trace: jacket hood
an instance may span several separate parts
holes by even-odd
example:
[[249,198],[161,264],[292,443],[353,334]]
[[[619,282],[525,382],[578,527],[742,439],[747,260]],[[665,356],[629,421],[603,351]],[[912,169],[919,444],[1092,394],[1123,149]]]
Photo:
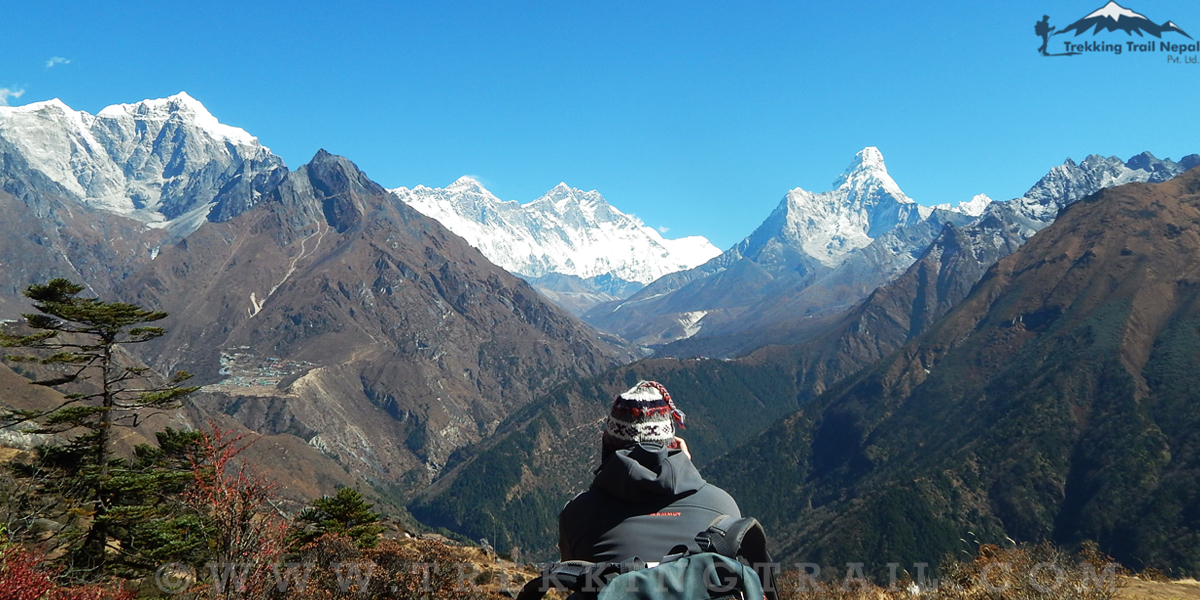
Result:
[[628,501],[645,501],[648,495],[673,497],[696,491],[706,484],[690,459],[679,449],[672,450],[654,445],[637,445],[630,448],[618,450],[603,464],[597,473],[592,485],[620,499]]

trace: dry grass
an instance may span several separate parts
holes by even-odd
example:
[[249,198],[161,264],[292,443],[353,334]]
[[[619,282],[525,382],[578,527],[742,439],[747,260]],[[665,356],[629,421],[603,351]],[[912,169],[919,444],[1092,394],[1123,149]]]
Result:
[[[975,560],[968,562],[953,562],[942,566],[937,575],[937,579],[923,582],[904,579],[887,588],[861,581],[829,580],[818,581],[801,578],[798,571],[785,572],[779,579],[780,600],[1111,600],[1142,597],[1125,595],[1131,580],[1127,573],[1108,558],[1090,549],[1076,555],[1069,555],[1046,544],[1005,549],[992,545],[982,545]],[[1165,595],[1155,599],[1169,600]]]
[[1154,581],[1137,578],[1128,578],[1125,585],[1120,590],[1116,597],[1120,600],[1200,600],[1200,583],[1194,579],[1189,579],[1174,581]]
[[[288,557],[298,563],[315,565],[311,578],[304,590],[294,589],[271,595],[273,599],[304,600],[362,599],[413,600],[429,598],[440,600],[501,600],[513,597],[523,583],[535,577],[537,572],[531,568],[502,560],[477,548],[456,546],[435,540],[405,538],[384,540],[374,549],[358,549],[349,538],[331,534],[322,537],[304,547],[297,556]],[[358,580],[346,567],[358,568],[360,573],[371,573],[366,579]],[[204,598],[202,589],[196,600]]]
[[10,462],[22,454],[23,451],[19,449],[6,447],[0,447],[0,464],[6,463]]

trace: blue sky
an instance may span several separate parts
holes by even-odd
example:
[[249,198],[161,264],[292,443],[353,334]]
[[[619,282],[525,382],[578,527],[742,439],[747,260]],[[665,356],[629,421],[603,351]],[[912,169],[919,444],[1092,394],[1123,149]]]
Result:
[[[1060,29],[1104,4],[1105,0],[986,2],[758,2],[749,7],[714,2],[561,0],[554,2],[155,2],[118,3],[16,2],[5,7],[0,25],[0,89],[24,92],[6,100],[12,106],[57,97],[74,108],[94,113],[108,105],[188,91],[223,122],[247,129],[296,168],[321,148],[347,156],[384,186],[446,185],[462,174],[474,175],[501,198],[529,202],[559,182],[599,191],[620,209],[676,236],[700,234],[724,249],[750,233],[793,186],[824,192],[860,148],[878,146],[900,188],[922,204],[963,201],[980,192],[1001,200],[1019,196],[1053,165],[1093,153],[1128,157],[1144,150],[1175,159],[1200,150],[1200,64],[1168,64],[1165,53],[1041,58],[1032,26],[1044,13]],[[1181,0],[1124,0],[1122,4],[1160,23],[1168,19],[1200,38],[1200,4]],[[1075,39],[1118,41],[1140,38],[1104,33]],[[1062,36],[1052,39],[1051,51],[1061,50]]]

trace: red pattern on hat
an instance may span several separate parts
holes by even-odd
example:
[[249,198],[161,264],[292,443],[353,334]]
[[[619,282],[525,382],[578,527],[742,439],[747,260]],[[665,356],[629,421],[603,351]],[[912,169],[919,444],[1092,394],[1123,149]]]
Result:
[[676,423],[681,429],[686,415],[678,409],[664,385],[653,381],[642,381],[633,387],[615,398],[605,425],[604,444],[606,448],[615,449],[642,442],[661,443],[673,448],[678,446],[674,433]]

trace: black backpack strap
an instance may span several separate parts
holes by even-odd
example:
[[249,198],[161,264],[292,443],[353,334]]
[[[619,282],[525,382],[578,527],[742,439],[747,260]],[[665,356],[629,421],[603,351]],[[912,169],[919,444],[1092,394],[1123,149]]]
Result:
[[694,545],[678,544],[671,548],[666,555],[665,554],[658,564],[666,564],[677,560],[684,557],[698,553],[699,549]]
[[568,561],[560,563],[552,563],[546,566],[539,575],[523,586],[515,600],[540,600],[551,589],[562,591],[577,589],[582,587],[582,582],[589,572],[593,571],[598,564],[585,561]]
[[714,552],[730,558],[744,558],[753,563],[770,563],[771,559],[767,547],[765,532],[760,523],[755,518],[746,518],[736,519],[727,515],[721,515],[707,529],[696,536],[695,543],[703,552]]
[[768,551],[765,532],[760,523],[754,518],[746,518],[736,519],[728,515],[720,515],[707,529],[696,536],[695,543],[703,552],[714,552],[730,558],[742,559],[759,574],[764,593],[768,600],[778,600],[774,584],[776,566],[773,562]]
[[703,531],[697,534],[695,538],[695,544],[701,552],[714,552],[730,558],[737,558],[740,549],[741,541],[738,537],[738,531],[731,531],[731,527],[736,527],[740,530],[746,528],[753,519],[735,519],[728,515],[720,515]]
[[515,600],[540,600],[550,590],[597,593],[612,578],[619,574],[646,568],[646,563],[637,557],[621,563],[602,562],[594,563],[583,561],[569,561],[549,564],[543,570],[540,575],[524,585]]

